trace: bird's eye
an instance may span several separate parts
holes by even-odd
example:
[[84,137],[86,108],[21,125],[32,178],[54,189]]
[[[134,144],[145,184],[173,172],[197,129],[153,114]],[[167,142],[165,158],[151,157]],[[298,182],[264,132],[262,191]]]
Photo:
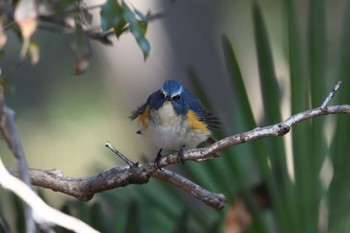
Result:
[[180,95],[176,95],[171,98],[175,101],[178,101],[180,99]]

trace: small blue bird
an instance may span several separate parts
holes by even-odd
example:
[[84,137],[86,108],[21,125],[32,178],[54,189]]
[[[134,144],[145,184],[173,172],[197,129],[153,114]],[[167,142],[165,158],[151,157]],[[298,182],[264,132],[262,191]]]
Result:
[[211,130],[219,127],[220,123],[219,119],[209,112],[205,106],[190,91],[183,87],[181,82],[177,80],[166,80],[161,89],[156,91],[149,96],[146,102],[130,115],[131,120],[137,119],[139,123],[140,129],[137,133],[141,134],[149,140],[154,145],[159,149],[155,161],[155,165],[159,168],[159,162],[162,150],[171,152],[178,151],[178,158],[183,163],[183,153],[185,149],[190,149],[194,148],[199,144],[203,142],[212,143],[216,141],[211,137]]

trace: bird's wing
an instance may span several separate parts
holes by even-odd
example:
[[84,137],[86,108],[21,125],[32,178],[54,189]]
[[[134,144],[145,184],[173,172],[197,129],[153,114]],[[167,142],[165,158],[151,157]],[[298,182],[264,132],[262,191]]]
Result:
[[206,123],[207,124],[209,129],[216,129],[220,128],[221,123],[218,117],[217,117],[209,111],[199,99],[190,92],[187,90],[185,90],[186,94],[185,95],[187,96],[189,105],[189,109],[193,111],[199,115],[200,116],[200,120]]
[[199,101],[202,114],[201,119],[208,124],[209,129],[219,129],[221,125],[221,123],[218,117],[217,117],[212,113],[198,100]]
[[139,107],[134,111],[133,111],[129,117],[132,120],[136,119],[136,118],[145,113],[150,105],[157,105],[160,101],[161,91],[159,90],[157,91],[156,91],[150,95],[145,103]]
[[139,116],[143,113],[144,113],[144,112],[149,104],[148,101],[139,107],[134,111],[133,111],[129,117],[132,120],[136,119]]

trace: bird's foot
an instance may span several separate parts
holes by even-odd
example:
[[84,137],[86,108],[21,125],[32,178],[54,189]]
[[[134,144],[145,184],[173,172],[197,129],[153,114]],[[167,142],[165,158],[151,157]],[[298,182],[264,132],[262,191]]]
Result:
[[185,149],[185,145],[184,145],[179,149],[177,157],[178,162],[179,161],[181,161],[182,164],[184,164],[184,160],[183,156],[185,151],[184,147]]
[[157,154],[156,159],[155,157],[154,163],[155,167],[159,169],[161,171],[163,171],[162,168],[161,168],[159,163],[162,157],[162,153],[161,155],[162,149],[160,149]]

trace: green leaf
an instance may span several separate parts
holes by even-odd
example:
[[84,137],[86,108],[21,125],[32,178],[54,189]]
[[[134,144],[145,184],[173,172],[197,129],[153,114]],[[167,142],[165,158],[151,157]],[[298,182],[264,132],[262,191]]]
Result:
[[190,232],[188,228],[188,221],[190,216],[189,215],[187,211],[183,211],[181,215],[179,216],[177,220],[176,219],[177,224],[175,224],[175,229],[171,232],[175,233],[179,233]]
[[[253,2],[253,8],[254,26],[256,47],[257,49],[258,63],[260,78],[265,118],[264,124],[269,124],[276,123],[281,121],[281,114],[280,107],[281,94],[274,69],[273,57],[267,31],[264,20],[262,16],[261,10],[257,2]],[[268,144],[269,155],[272,171],[273,183],[269,183],[273,189],[271,193],[272,197],[275,202],[276,214],[282,232],[295,232],[294,228],[297,223],[296,219],[295,204],[295,200],[292,183],[291,183],[287,168],[284,142],[282,138],[268,138],[263,141]]]
[[148,24],[147,22],[141,21],[139,20],[137,21],[140,32],[141,32],[142,36],[145,36],[146,32],[147,32]]
[[147,24],[148,20],[148,17],[140,11],[136,9],[135,8],[135,13],[140,19],[140,21]]
[[118,25],[117,24],[114,28],[114,32],[117,38],[119,38],[123,32],[124,33],[127,29],[127,22],[125,20],[121,20]]
[[101,17],[101,25],[103,30],[106,31],[112,28],[113,28],[114,31],[117,38],[119,38],[122,33],[125,32],[127,23],[124,19],[122,6],[115,0],[107,0],[107,2],[103,5],[100,13]]
[[25,215],[23,206],[23,202],[14,194],[9,195],[11,196],[13,208],[15,209],[14,214],[15,212],[15,224],[17,227],[17,232],[25,232]]
[[133,35],[142,51],[144,56],[144,59],[148,59],[147,58],[150,52],[150,45],[148,41],[145,37],[145,35],[147,28],[147,21],[141,21],[142,23],[138,20],[137,19],[134,12],[127,6],[125,2],[123,2],[122,7],[124,20],[128,23],[130,27],[130,31]]
[[119,28],[121,24],[124,24],[123,11],[122,7],[119,5],[118,1],[114,0],[107,0],[105,4],[102,6],[100,14],[101,16],[101,24],[103,31],[106,31],[112,28]]
[[12,232],[9,224],[5,217],[5,216],[8,217],[10,216],[8,214],[4,214],[4,211],[1,207],[0,212],[0,233],[7,233]]
[[[225,57],[226,65],[230,75],[231,79],[232,86],[236,94],[235,97],[238,98],[237,103],[240,105],[236,108],[243,112],[245,122],[245,126],[251,129],[257,127],[257,123],[255,121],[252,109],[249,101],[248,94],[244,82],[243,78],[233,47],[228,39],[225,35],[222,39],[222,41]],[[247,129],[241,129],[246,131]]]
[[[313,119],[303,127],[310,126],[309,130],[301,130],[300,134],[305,133],[300,137],[307,140],[308,151],[295,150],[295,153],[306,153],[302,159],[302,154],[295,155],[296,158],[299,157],[296,161],[301,168],[297,170],[301,174],[296,174],[296,180],[298,189],[297,193],[302,195],[298,202],[300,206],[299,212],[309,217],[306,219],[301,217],[300,222],[302,227],[301,232],[319,232],[319,207],[322,195],[322,189],[320,179],[320,173],[321,167],[327,153],[327,148],[324,136],[324,122],[325,118],[319,118]],[[308,8],[308,31],[306,56],[308,59],[308,65],[307,70],[310,74],[306,76],[303,81],[309,84],[311,107],[317,107],[321,105],[323,100],[327,95],[325,88],[325,46],[325,11],[325,4],[323,0],[310,0]],[[299,55],[299,58],[304,56]]]
[[279,109],[281,97],[281,92],[275,75],[272,53],[270,44],[264,20],[262,16],[261,11],[256,1],[253,5],[254,26],[255,32],[255,39],[258,59],[258,63],[260,78],[263,99],[263,103],[265,115],[265,124],[270,124],[278,122],[281,120],[281,113]]
[[[349,170],[350,158],[349,154],[350,148],[350,130],[349,132],[350,125],[349,116],[345,115],[336,117],[335,134],[332,139],[330,147],[330,156],[333,166],[333,170],[334,172],[331,183],[329,187],[329,217],[328,232],[334,233],[339,232],[350,232],[350,227],[349,223],[350,215],[350,209],[346,207],[350,206],[350,199]],[[341,88],[335,97],[338,100],[339,104],[349,103],[350,97],[350,92],[348,91],[350,88],[350,42],[349,44],[350,36],[350,3],[348,0],[344,9],[344,15],[341,35],[339,39],[340,48],[341,48],[339,60],[339,66],[337,68],[338,73],[336,77],[337,79],[343,81]]]
[[104,215],[103,209],[100,203],[98,202],[94,202],[96,203],[93,203],[89,210],[90,214],[90,218],[91,226],[101,232],[107,232]]
[[126,225],[126,229],[123,231],[126,233],[136,233],[141,232],[140,229],[141,224],[140,221],[140,215],[139,217],[140,212],[139,205],[136,201],[133,201],[129,203],[128,210],[128,222]]
[[125,2],[122,2],[122,5],[119,5],[118,1],[112,0],[107,0],[107,2],[103,5],[100,13],[101,15],[101,25],[103,30],[105,31],[113,28],[117,38],[128,29],[133,35],[142,51],[146,60],[150,52],[151,47],[149,42],[145,37],[147,30],[148,24],[148,20],[147,16],[143,14],[138,10],[132,11]]
[[[229,153],[231,152],[226,150],[219,153],[219,155],[223,155],[220,160],[214,160],[203,162],[201,167],[196,164],[190,166],[186,166],[186,171],[193,177],[195,177],[195,180],[201,181],[202,185],[208,184],[204,187],[214,190],[222,190],[226,189],[228,193],[232,193],[236,187],[232,184],[232,180],[224,179],[220,179],[220,177],[231,177],[235,174],[233,170],[229,164],[232,164],[233,156]],[[192,68],[188,69],[188,74],[191,84],[193,90],[196,95],[205,106],[212,112],[213,112],[208,100],[202,87],[200,83],[200,79]],[[214,132],[214,138],[219,139],[223,138],[223,134],[220,132]]]
[[[258,127],[257,126],[253,114],[252,107],[249,102],[248,95],[238,61],[233,47],[228,38],[225,35],[222,40],[226,64],[231,80],[233,91],[235,94],[235,100],[234,109],[235,117],[233,120],[232,125],[239,127],[244,131]],[[238,160],[243,160],[230,163],[231,169],[237,173],[238,184],[246,190],[244,193],[247,198],[248,203],[251,208],[255,221],[257,230],[258,228],[260,232],[268,232],[268,228],[258,209],[258,204],[251,195],[250,190],[252,184],[247,182],[248,179],[246,171],[242,169],[246,167],[241,166],[242,163],[247,160],[246,157],[239,157],[236,155],[241,153],[237,149],[232,151],[230,157],[234,157]],[[268,180],[271,187],[271,173],[268,165],[267,152],[265,145],[260,140],[252,142],[250,147],[253,158],[257,161],[257,166],[264,179]]]
[[[294,3],[292,0],[286,0],[285,6],[288,14],[287,22],[288,28],[288,47],[290,68],[291,96],[291,113],[294,114],[298,112],[304,111],[309,108],[307,91],[309,84],[308,79],[308,75],[304,74],[302,68],[302,62],[305,62],[300,43],[300,37],[297,25],[296,14]],[[307,139],[311,138],[311,126],[310,122],[305,122],[294,126],[291,132],[292,136],[292,140],[295,181],[295,192],[300,198],[307,191],[308,182],[305,182],[309,176],[309,165],[305,161],[312,152]],[[302,214],[300,214],[296,215],[300,224],[295,224],[295,232],[306,232],[305,228],[305,224],[308,224],[308,220],[304,218]],[[308,202],[303,198],[299,199],[296,204],[296,210],[298,213],[302,213],[308,204]]]

